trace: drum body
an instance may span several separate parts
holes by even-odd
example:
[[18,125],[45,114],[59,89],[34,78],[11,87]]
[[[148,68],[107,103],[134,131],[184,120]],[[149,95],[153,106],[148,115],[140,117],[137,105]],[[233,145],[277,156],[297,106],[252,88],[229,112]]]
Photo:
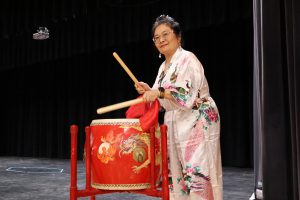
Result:
[[156,157],[155,162],[155,176],[151,177],[150,168],[150,133],[143,132],[138,119],[102,119],[98,120],[93,120],[91,124],[91,163],[92,187],[94,188],[106,190],[132,190],[145,189],[150,187],[150,182],[153,177],[157,183],[159,181],[161,173],[161,161],[160,132],[158,127],[155,132],[155,153]]

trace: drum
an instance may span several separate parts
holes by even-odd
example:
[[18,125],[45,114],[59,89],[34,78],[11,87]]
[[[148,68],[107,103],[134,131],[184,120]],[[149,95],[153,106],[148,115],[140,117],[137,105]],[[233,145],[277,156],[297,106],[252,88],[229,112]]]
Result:
[[143,132],[138,119],[100,119],[98,120],[93,120],[91,124],[91,165],[92,187],[94,188],[106,190],[132,190],[145,189],[150,187],[150,183],[152,178],[158,183],[161,175],[161,150],[160,133],[158,125],[155,132],[155,173],[155,177],[152,177],[150,171],[150,133]]

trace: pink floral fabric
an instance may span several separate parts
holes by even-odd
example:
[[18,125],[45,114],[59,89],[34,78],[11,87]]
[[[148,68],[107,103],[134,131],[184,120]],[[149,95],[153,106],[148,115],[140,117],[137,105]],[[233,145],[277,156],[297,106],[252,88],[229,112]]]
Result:
[[223,192],[220,144],[220,118],[217,107],[213,99],[210,97],[208,84],[204,74],[203,66],[193,53],[185,50],[180,47],[173,56],[167,70],[164,71],[165,63],[160,66],[156,80],[153,86],[153,89],[160,87],[170,90],[174,100],[160,99],[161,106],[166,110],[165,115],[164,122],[168,127],[168,145],[170,180],[170,198],[176,200],[222,200],[222,190]]

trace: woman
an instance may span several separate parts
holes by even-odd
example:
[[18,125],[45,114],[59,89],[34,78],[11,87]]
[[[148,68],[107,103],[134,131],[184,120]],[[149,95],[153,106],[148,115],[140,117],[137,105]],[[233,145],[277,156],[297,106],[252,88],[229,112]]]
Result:
[[162,107],[165,109],[164,123],[168,126],[168,145],[170,177],[170,198],[177,200],[181,199],[198,200],[222,200],[222,174],[220,148],[220,120],[217,107],[213,99],[210,97],[208,84],[204,74],[204,70],[200,62],[194,54],[181,48],[181,31],[179,23],[167,15],[161,15],[156,20],[152,28],[152,34],[154,43],[160,54],[164,54],[165,60],[160,66],[156,80],[152,88],[147,84],[143,82],[139,82],[136,86],[137,91],[141,94],[146,102],[153,102],[158,98]]

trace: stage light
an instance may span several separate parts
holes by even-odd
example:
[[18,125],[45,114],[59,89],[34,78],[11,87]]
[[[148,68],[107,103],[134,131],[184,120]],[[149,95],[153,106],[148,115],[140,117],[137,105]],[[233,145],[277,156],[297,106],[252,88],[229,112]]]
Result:
[[38,40],[44,40],[49,38],[49,30],[45,27],[39,27],[39,28],[36,33],[33,34],[33,39]]

